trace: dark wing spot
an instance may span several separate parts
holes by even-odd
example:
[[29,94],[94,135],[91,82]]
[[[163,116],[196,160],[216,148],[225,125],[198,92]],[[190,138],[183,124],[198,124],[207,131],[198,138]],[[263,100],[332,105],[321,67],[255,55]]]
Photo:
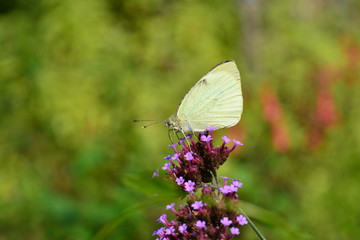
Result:
[[205,78],[201,80],[200,79],[200,84],[207,84],[208,83],[206,79]]

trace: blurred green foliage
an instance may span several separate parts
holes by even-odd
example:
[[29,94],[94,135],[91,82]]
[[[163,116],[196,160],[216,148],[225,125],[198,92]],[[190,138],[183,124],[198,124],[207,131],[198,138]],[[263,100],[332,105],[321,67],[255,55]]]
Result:
[[[151,233],[159,226],[155,220],[164,211],[164,206],[179,197],[172,185],[160,180],[151,180],[152,172],[163,165],[162,157],[169,154],[167,131],[164,127],[156,126],[144,130],[132,123],[131,119],[165,119],[172,115],[185,93],[206,71],[219,62],[229,59],[235,59],[241,72],[245,107],[241,123],[234,128],[219,131],[218,136],[227,135],[245,142],[242,151],[234,155],[221,169],[221,175],[242,179],[244,187],[239,193],[244,202],[243,209],[253,218],[267,239],[355,239],[360,233],[359,181],[360,157],[360,33],[358,24],[359,2],[355,0],[335,1],[266,1],[254,0],[220,1],[193,1],[137,0],[133,1],[99,0],[78,1],[62,0],[1,0],[0,8],[0,239],[152,239]],[[249,227],[244,227],[240,239],[257,239]]]

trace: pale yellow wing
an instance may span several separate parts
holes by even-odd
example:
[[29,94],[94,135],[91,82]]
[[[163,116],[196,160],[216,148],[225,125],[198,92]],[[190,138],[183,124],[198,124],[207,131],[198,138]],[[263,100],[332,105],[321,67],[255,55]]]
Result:
[[212,126],[216,127],[217,129],[231,127],[238,123],[241,117],[243,106],[243,101],[241,87],[240,75],[238,70],[234,61],[230,60],[221,63],[217,65],[212,69],[195,84],[186,95],[182,101],[178,109],[177,114],[178,119],[185,125],[190,127],[192,131],[204,131],[207,127]]

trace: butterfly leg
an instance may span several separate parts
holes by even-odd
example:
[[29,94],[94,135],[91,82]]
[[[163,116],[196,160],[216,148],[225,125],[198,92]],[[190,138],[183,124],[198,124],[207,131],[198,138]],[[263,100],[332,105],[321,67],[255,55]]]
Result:
[[175,133],[179,141],[181,138],[181,136],[180,138],[178,134],[182,131],[179,130],[176,130]]
[[192,135],[193,135],[196,141],[199,141],[199,139],[196,135],[194,131],[192,131]]
[[[168,129],[168,136],[171,142],[174,143],[173,138],[171,136],[170,132],[172,131],[176,131],[176,129]],[[176,135],[177,135],[177,134],[176,133]]]
[[176,134],[179,140],[181,139],[178,134],[178,133],[182,133],[182,134],[184,138],[184,142],[185,140],[187,144],[190,148],[190,142],[187,138],[184,131],[180,130],[178,130],[177,129]]
[[181,131],[184,136],[185,139],[189,147],[191,148],[190,142],[185,134],[185,132],[183,131]]
[[211,170],[211,172],[213,176],[216,186],[219,187],[219,179],[218,181],[216,170],[212,169],[214,170]]

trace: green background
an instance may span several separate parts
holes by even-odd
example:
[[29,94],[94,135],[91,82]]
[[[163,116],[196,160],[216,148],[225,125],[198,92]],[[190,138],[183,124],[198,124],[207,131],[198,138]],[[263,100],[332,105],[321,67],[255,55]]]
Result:
[[[241,140],[244,144],[220,170],[220,175],[242,179],[245,185],[238,193],[245,210],[268,239],[356,239],[360,234],[359,180],[360,162],[360,41],[359,18],[360,2],[356,0],[332,1],[299,0],[295,1],[223,0],[206,1],[136,0],[132,1],[98,0],[77,1],[69,0],[1,0],[0,8],[0,239],[153,239],[152,232],[160,226],[155,220],[165,211],[164,207],[179,197],[172,185],[161,179],[151,179],[152,172],[164,164],[163,157],[171,152],[166,127],[158,125],[143,129],[132,119],[166,119],[174,113],[183,96],[193,84],[215,64],[228,59],[235,60],[241,73],[244,102],[244,109],[241,122],[234,128],[216,131],[216,139],[224,135]],[[238,239],[257,239],[249,226],[244,226]]]

